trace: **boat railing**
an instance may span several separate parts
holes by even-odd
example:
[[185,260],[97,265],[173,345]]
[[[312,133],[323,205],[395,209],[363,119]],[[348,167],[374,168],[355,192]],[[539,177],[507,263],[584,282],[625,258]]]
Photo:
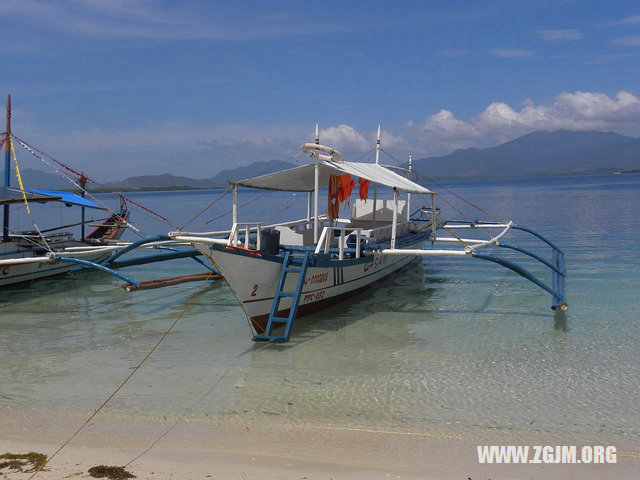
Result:
[[[362,228],[352,227],[343,227],[325,226],[323,229],[315,250],[315,254],[324,253],[329,253],[331,245],[331,239],[335,237],[334,232],[338,231],[339,233],[338,248],[339,260],[343,260],[348,237],[355,234],[355,257],[360,259],[361,253],[361,241],[363,230]],[[349,230],[349,234],[345,233]]]
[[255,230],[256,234],[256,250],[261,250],[261,241],[263,226],[262,222],[238,222],[233,224],[232,228],[229,235],[227,243],[230,246],[236,246],[240,244],[239,236],[241,229],[244,230],[244,247],[248,249],[250,245],[250,233]]
[[[392,224],[386,224],[381,226],[368,229],[363,229],[363,234],[370,238],[369,239],[375,243],[377,243],[381,240],[387,239],[391,237],[393,227]],[[410,221],[402,221],[397,223],[398,232],[402,232],[404,228],[408,226],[414,222]]]
[[[169,232],[168,236],[172,238],[179,237],[227,237],[231,234],[231,230],[218,230],[220,231],[196,232],[187,232],[179,231]],[[279,226],[294,227],[308,224],[313,222],[313,216],[310,220],[306,218],[287,222],[268,224],[270,225],[262,225],[262,229],[278,227]],[[328,217],[325,215],[319,215],[318,218],[320,222],[328,221]],[[249,229],[252,232],[256,231],[256,227],[253,227]],[[256,225],[257,222],[247,222],[251,225]],[[350,220],[338,220],[341,222],[347,222]],[[246,222],[241,224],[244,226]]]
[[[502,228],[502,230],[499,234],[494,236],[490,235],[490,239],[486,241],[478,239],[469,239],[457,237],[437,237],[431,241],[436,242],[458,242],[464,244],[464,250],[468,255],[480,249],[488,247],[493,245],[497,245],[499,241],[513,226],[513,222],[511,221],[505,224],[495,224],[487,226],[490,228]],[[452,225],[446,224],[446,230],[455,229],[471,228],[469,225]],[[482,227],[472,227],[475,228],[485,228],[484,224]]]

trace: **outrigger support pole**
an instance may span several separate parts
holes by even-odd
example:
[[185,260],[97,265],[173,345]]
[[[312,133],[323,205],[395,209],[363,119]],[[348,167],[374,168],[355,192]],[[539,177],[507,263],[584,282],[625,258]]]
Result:
[[[156,254],[136,257],[129,260],[122,260],[118,261],[108,260],[106,263],[113,268],[121,268],[165,261],[186,258],[192,258],[197,261],[200,261],[196,257],[203,254],[194,249],[189,250],[177,251],[169,253]],[[210,269],[206,264],[204,265]]]
[[142,239],[138,241],[132,243],[126,247],[121,250],[117,251],[108,258],[104,263],[113,263],[117,258],[130,251],[142,245],[159,241],[167,241],[172,240],[169,236],[165,235],[158,235],[156,236]]
[[504,248],[511,249],[520,252],[533,258],[537,260],[545,265],[560,275],[565,275],[559,268],[538,255],[524,248],[508,244],[502,243],[498,243],[497,246]]
[[63,262],[73,263],[92,268],[96,269],[101,270],[129,283],[136,286],[140,286],[139,282],[126,276],[116,271],[101,264],[82,259],[70,257],[54,256],[55,260]]
[[[553,296],[551,307],[554,310],[559,309],[565,312],[568,308],[565,292],[565,284],[566,272],[564,254],[556,245],[539,233],[526,227],[513,225],[510,221],[507,225],[493,222],[464,221],[456,220],[448,222],[441,223],[451,229],[503,228],[503,232],[488,242],[472,243],[466,246],[464,250],[404,249],[383,249],[379,253],[390,255],[412,255],[426,257],[458,257],[475,258],[492,262],[509,269],[543,289]],[[479,253],[475,250],[484,247],[495,246],[513,250],[524,254],[538,261],[550,269],[552,273],[552,286],[547,285],[526,269],[511,261],[491,254]],[[552,248],[552,261],[546,260],[539,255],[525,248],[503,243],[499,241],[509,228],[527,232],[541,240]],[[431,239],[432,243],[440,241],[455,241],[455,239],[442,238],[438,239],[435,235],[436,228],[435,205],[435,194],[432,193],[432,207],[431,216],[432,228]],[[465,239],[457,239],[466,242],[472,242],[475,240]]]
[[554,286],[556,289],[549,287],[524,268],[512,262],[496,256],[476,253],[475,252],[471,255],[476,258],[493,262],[511,270],[545,290],[553,296],[552,309],[560,308],[560,310],[566,311],[568,308],[564,292],[564,286],[563,282],[556,282],[558,273],[554,271]]

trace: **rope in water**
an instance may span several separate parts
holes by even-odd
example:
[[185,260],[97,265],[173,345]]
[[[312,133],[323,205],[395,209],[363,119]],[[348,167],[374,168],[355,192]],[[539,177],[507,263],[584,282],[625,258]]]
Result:
[[[154,447],[180,423],[186,416],[186,415],[202,402],[226,377],[233,367],[237,364],[240,359],[246,352],[236,356],[235,360],[231,363],[220,377],[206,390],[204,394],[200,397],[181,414],[180,417],[163,432],[144,450],[123,466],[126,468],[135,462],[147,453]],[[267,347],[271,344],[265,344],[251,351],[258,351]]]
[[[164,333],[157,342],[145,356],[124,380],[100,405],[85,421],[71,436],[67,438],[53,454],[47,458],[43,465],[36,469],[28,479],[31,480],[50,463],[50,461],[78,435],[100,411],[104,408],[141,368],[168,335],[191,307],[204,289],[206,283],[203,284],[192,297],[175,320]],[[211,271],[209,275],[210,277],[215,274]]]

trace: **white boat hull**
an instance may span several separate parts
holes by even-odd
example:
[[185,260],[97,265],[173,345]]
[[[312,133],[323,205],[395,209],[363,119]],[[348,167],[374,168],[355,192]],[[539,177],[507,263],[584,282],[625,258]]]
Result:
[[[0,267],[0,286],[6,286],[66,273],[72,269],[78,267],[78,264],[60,261],[54,262],[47,261],[47,257],[43,257],[41,262],[25,263],[19,263],[20,258],[16,258],[17,262],[14,265],[9,262],[4,262]],[[69,254],[67,255],[98,263],[104,261],[112,253],[103,251],[90,252],[79,255]],[[27,256],[22,258],[31,258]]]
[[[338,261],[324,262],[335,266],[310,266],[307,270],[303,289],[299,301],[298,316],[332,305],[379,281],[414,261],[418,257],[412,256],[395,256],[375,254],[360,262]],[[264,331],[272,306],[281,268],[283,263],[237,248],[217,249],[205,244],[194,244],[194,247],[206,255],[221,272],[252,321],[254,327],[259,334]],[[283,291],[292,292],[296,290],[299,273],[288,273]],[[286,315],[293,301],[291,297],[285,297],[280,300],[278,313]]]

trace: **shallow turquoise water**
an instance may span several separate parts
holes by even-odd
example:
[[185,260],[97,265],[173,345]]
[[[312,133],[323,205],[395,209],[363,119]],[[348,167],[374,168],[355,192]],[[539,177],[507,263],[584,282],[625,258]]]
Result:
[[[534,433],[568,443],[584,441],[640,447],[640,326],[640,262],[638,255],[640,207],[640,174],[447,183],[446,187],[502,217],[539,229],[566,251],[570,310],[565,316],[549,310],[550,296],[505,269],[478,261],[440,259],[413,265],[377,289],[297,322],[290,345],[253,345],[245,316],[227,287],[222,282],[203,289],[177,327],[128,386],[107,408],[111,413],[153,417],[179,415],[215,386],[188,414],[200,418],[224,413],[242,418],[279,415],[283,421],[413,431]],[[81,273],[0,292],[0,406],[44,408],[77,412],[91,412],[131,370],[202,287],[198,283],[126,295],[115,279],[100,273]],[[218,191],[137,193],[130,196],[180,225],[217,196]],[[279,218],[297,218],[305,213],[307,196],[249,191],[241,191],[240,220],[266,219],[296,197],[298,201]],[[182,261],[132,268],[125,272],[137,278],[154,278],[203,270],[193,261]],[[135,211],[133,220],[146,233],[163,233],[171,229]],[[68,212],[41,206],[42,228]],[[200,223],[228,212],[228,196],[204,215]],[[207,224],[206,229],[226,228],[230,215]],[[531,263],[526,264],[550,282],[550,275]],[[16,211],[14,217],[26,227],[26,219]],[[519,234],[525,247],[537,245]],[[461,208],[464,204],[448,195],[450,201]],[[458,216],[448,207],[447,217]]]

